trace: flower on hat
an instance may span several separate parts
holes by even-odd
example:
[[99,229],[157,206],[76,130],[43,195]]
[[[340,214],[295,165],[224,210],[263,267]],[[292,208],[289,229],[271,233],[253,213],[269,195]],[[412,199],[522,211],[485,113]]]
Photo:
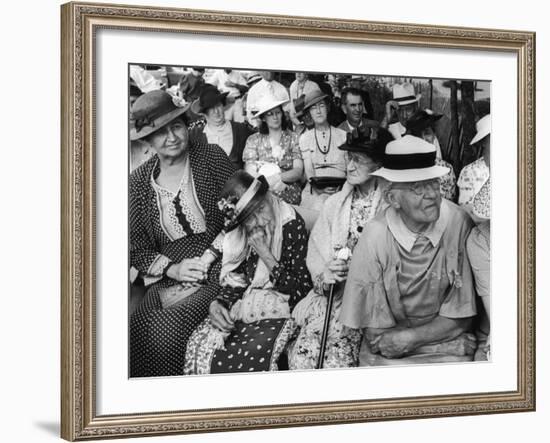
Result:
[[218,207],[224,216],[224,228],[226,228],[234,223],[238,215],[236,209],[236,205],[239,199],[235,196],[228,196],[230,197],[220,199],[218,202]]

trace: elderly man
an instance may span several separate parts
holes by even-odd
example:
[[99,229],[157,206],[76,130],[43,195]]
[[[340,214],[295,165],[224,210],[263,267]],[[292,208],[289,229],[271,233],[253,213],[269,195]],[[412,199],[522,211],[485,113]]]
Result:
[[362,130],[363,133],[371,134],[370,139],[376,139],[376,129],[380,126],[377,121],[368,119],[364,117],[365,111],[365,105],[363,99],[362,91],[356,88],[350,87],[342,89],[341,100],[341,108],[346,116],[346,120],[337,127],[349,133],[350,132],[357,128],[368,128],[368,130]]
[[406,135],[387,144],[383,167],[372,173],[389,181],[386,197],[389,207],[366,226],[354,252],[349,271],[340,318],[343,324],[352,328],[363,328],[364,336],[360,358],[360,365],[380,365],[467,361],[472,360],[476,347],[475,335],[469,333],[472,317],[476,315],[476,305],[473,278],[465,247],[472,225],[471,219],[461,207],[441,198],[438,178],[448,172],[447,168],[435,165],[436,151],[434,145],[412,135]]

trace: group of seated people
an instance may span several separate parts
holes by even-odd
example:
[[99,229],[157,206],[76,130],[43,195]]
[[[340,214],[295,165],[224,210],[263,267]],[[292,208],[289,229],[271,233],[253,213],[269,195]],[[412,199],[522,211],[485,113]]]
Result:
[[[179,102],[162,89],[142,93],[132,104],[130,139],[144,141],[155,153],[130,175],[130,257],[147,294],[130,318],[130,377],[367,366],[487,360],[489,355],[490,115],[480,118],[472,145],[480,145],[482,156],[462,170],[457,183],[452,169],[442,158],[434,127],[440,115],[418,108],[419,99],[410,83],[396,84],[381,123],[365,117],[362,93],[353,88],[342,91],[342,107],[347,119],[337,127],[327,123],[331,99],[314,84],[300,89],[292,101],[270,85],[274,77],[264,72],[261,80],[248,91],[246,110],[254,124],[227,119],[228,94],[207,83],[192,102]],[[189,125],[189,113],[202,116],[204,123]]]

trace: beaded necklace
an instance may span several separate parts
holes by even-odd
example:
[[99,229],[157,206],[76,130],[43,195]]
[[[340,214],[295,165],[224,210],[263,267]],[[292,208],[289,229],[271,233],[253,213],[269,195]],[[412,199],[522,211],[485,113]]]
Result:
[[[326,157],[330,149],[331,143],[332,131],[330,126],[329,129],[329,135],[328,144],[323,148],[320,146],[317,135],[317,130],[318,129],[314,128],[314,133],[316,145],[318,150]],[[326,163],[326,159],[325,157],[325,161]]]

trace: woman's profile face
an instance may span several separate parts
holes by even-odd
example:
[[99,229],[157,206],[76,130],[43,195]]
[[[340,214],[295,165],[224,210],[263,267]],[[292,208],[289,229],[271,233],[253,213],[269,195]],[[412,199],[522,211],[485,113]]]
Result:
[[178,158],[186,152],[188,143],[188,130],[186,125],[181,118],[177,118],[172,121],[148,136],[147,140],[152,147],[161,158]]
[[323,100],[311,106],[308,110],[311,117],[315,125],[319,125],[326,124],[327,120],[328,111],[326,102]]
[[371,173],[375,171],[379,168],[379,164],[363,153],[355,152],[347,152],[347,180],[350,185],[357,186],[366,183],[371,177]]
[[275,217],[273,209],[268,197],[263,200],[263,201],[254,212],[243,223],[245,231],[249,234],[253,232],[255,229],[262,228],[267,233],[272,231],[273,222]]
[[282,120],[283,112],[280,106],[273,109],[265,113],[263,119],[266,123],[269,129],[277,130],[281,128],[282,124]]

